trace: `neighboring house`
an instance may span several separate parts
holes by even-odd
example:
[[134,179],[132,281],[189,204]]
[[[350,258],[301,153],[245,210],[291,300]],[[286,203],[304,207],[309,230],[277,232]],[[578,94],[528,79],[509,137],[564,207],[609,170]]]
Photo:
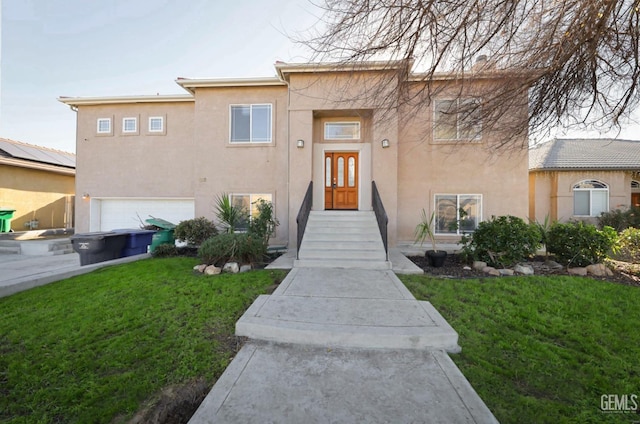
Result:
[[74,154],[0,138],[0,209],[15,209],[11,225],[12,231],[24,231],[34,229],[70,228],[74,226],[75,158]]
[[551,220],[567,221],[575,219],[593,222],[602,212],[627,208],[631,205],[640,206],[640,141],[609,139],[556,139],[551,141],[532,147],[529,154],[529,217],[534,220],[543,221],[547,215]]
[[[258,198],[271,200],[280,223],[273,242],[296,246],[296,217],[308,187],[313,182],[313,210],[338,209],[372,211],[372,181],[376,182],[389,219],[389,244],[412,242],[422,208],[438,212],[437,232],[443,240],[456,241],[462,232],[474,228],[478,222],[493,215],[511,214],[525,218],[528,210],[527,163],[526,134],[509,139],[507,153],[499,154],[488,147],[505,141],[500,135],[484,130],[478,120],[467,126],[470,117],[448,113],[461,92],[468,101],[482,102],[482,93],[516,76],[501,70],[469,72],[463,81],[452,74],[435,75],[431,81],[434,94],[430,105],[416,109],[403,104],[396,108],[380,108],[380,97],[424,95],[424,75],[410,73],[410,64],[401,61],[394,64],[371,62],[349,67],[332,64],[290,64],[276,63],[277,77],[245,79],[179,79],[175,82],[188,92],[183,95],[71,98],[58,99],[77,112],[77,192],[87,195],[76,199],[76,231],[94,231],[136,226],[150,215],[175,222],[199,216],[215,219],[214,198],[223,192],[230,193],[234,202],[249,207]],[[527,120],[527,90],[523,87],[521,107],[512,109],[504,120]],[[463,209],[466,215],[464,228],[456,225]]]

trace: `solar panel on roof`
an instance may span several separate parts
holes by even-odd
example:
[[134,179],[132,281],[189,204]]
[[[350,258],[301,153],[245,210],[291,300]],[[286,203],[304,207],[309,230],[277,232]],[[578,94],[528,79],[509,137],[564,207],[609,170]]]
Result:
[[0,138],[0,150],[4,151],[13,157],[16,158],[28,160],[74,168],[75,166],[75,155],[69,153],[52,151],[53,150],[41,149],[35,146],[31,146],[20,143],[14,143]]

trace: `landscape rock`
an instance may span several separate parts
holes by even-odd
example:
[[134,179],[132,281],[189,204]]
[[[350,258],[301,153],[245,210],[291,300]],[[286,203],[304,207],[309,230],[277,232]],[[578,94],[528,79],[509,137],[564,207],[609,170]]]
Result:
[[482,270],[487,267],[487,263],[482,261],[474,261],[473,264],[473,269],[478,270]]
[[606,274],[605,268],[604,264],[599,263],[597,264],[593,264],[589,265],[586,267],[587,273],[596,276],[605,276]]
[[498,271],[501,276],[513,276],[515,272],[511,269],[500,269]]
[[500,272],[496,269],[492,267],[487,266],[482,269],[483,272],[492,276],[500,276]]
[[213,265],[209,265],[211,266],[206,266],[205,270],[204,268],[204,273],[207,275],[216,275],[221,273],[222,271],[222,269]]
[[251,271],[252,267],[250,264],[245,264],[241,266],[239,272],[241,273]]
[[524,275],[532,275],[534,274],[534,270],[532,266],[528,265],[520,264],[516,264],[514,268],[514,271],[519,274]]
[[472,269],[472,268],[468,266],[464,266],[463,269],[464,270],[468,271]]
[[193,269],[198,272],[203,273],[207,267],[207,264],[201,264],[199,265],[195,265]]
[[560,264],[552,260],[547,260],[544,262],[544,266],[548,267],[548,269],[555,270],[559,270],[563,269],[563,266]]
[[568,272],[570,275],[587,276],[587,268],[583,267],[576,267],[574,268],[568,268]]
[[229,263],[225,263],[223,268],[223,272],[232,273],[234,274],[239,272],[240,270],[239,266],[237,262],[227,262]]

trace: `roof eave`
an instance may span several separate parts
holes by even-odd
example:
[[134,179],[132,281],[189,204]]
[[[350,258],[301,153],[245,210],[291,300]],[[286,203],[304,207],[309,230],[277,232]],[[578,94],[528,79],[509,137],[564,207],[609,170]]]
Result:
[[60,165],[56,165],[45,163],[21,159],[4,157],[0,157],[0,165],[4,165],[17,167],[37,170],[51,172],[59,174],[75,176],[76,172],[75,167],[68,167]]
[[186,94],[176,94],[174,95],[149,95],[127,96],[84,97],[70,97],[60,96],[57,100],[69,106],[85,106],[92,105],[115,104],[153,103],[176,102],[191,102],[195,101],[192,95]]
[[287,85],[283,81],[276,77],[262,77],[258,78],[225,78],[199,79],[179,78],[175,80],[176,83],[186,90],[195,95],[195,88],[213,88],[236,87],[252,87],[275,86],[283,86]]

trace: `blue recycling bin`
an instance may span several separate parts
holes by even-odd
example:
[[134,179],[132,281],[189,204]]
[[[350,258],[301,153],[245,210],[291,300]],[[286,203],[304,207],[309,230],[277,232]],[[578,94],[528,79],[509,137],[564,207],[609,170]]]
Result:
[[80,262],[81,266],[97,263],[120,258],[126,243],[127,233],[105,232],[92,232],[90,233],[84,233],[76,234],[70,237],[71,242],[74,249],[80,256]]
[[126,234],[126,238],[125,245],[121,252],[121,257],[127,257],[147,253],[148,249],[152,242],[152,237],[157,232],[153,230],[133,229],[116,229],[112,232]]

